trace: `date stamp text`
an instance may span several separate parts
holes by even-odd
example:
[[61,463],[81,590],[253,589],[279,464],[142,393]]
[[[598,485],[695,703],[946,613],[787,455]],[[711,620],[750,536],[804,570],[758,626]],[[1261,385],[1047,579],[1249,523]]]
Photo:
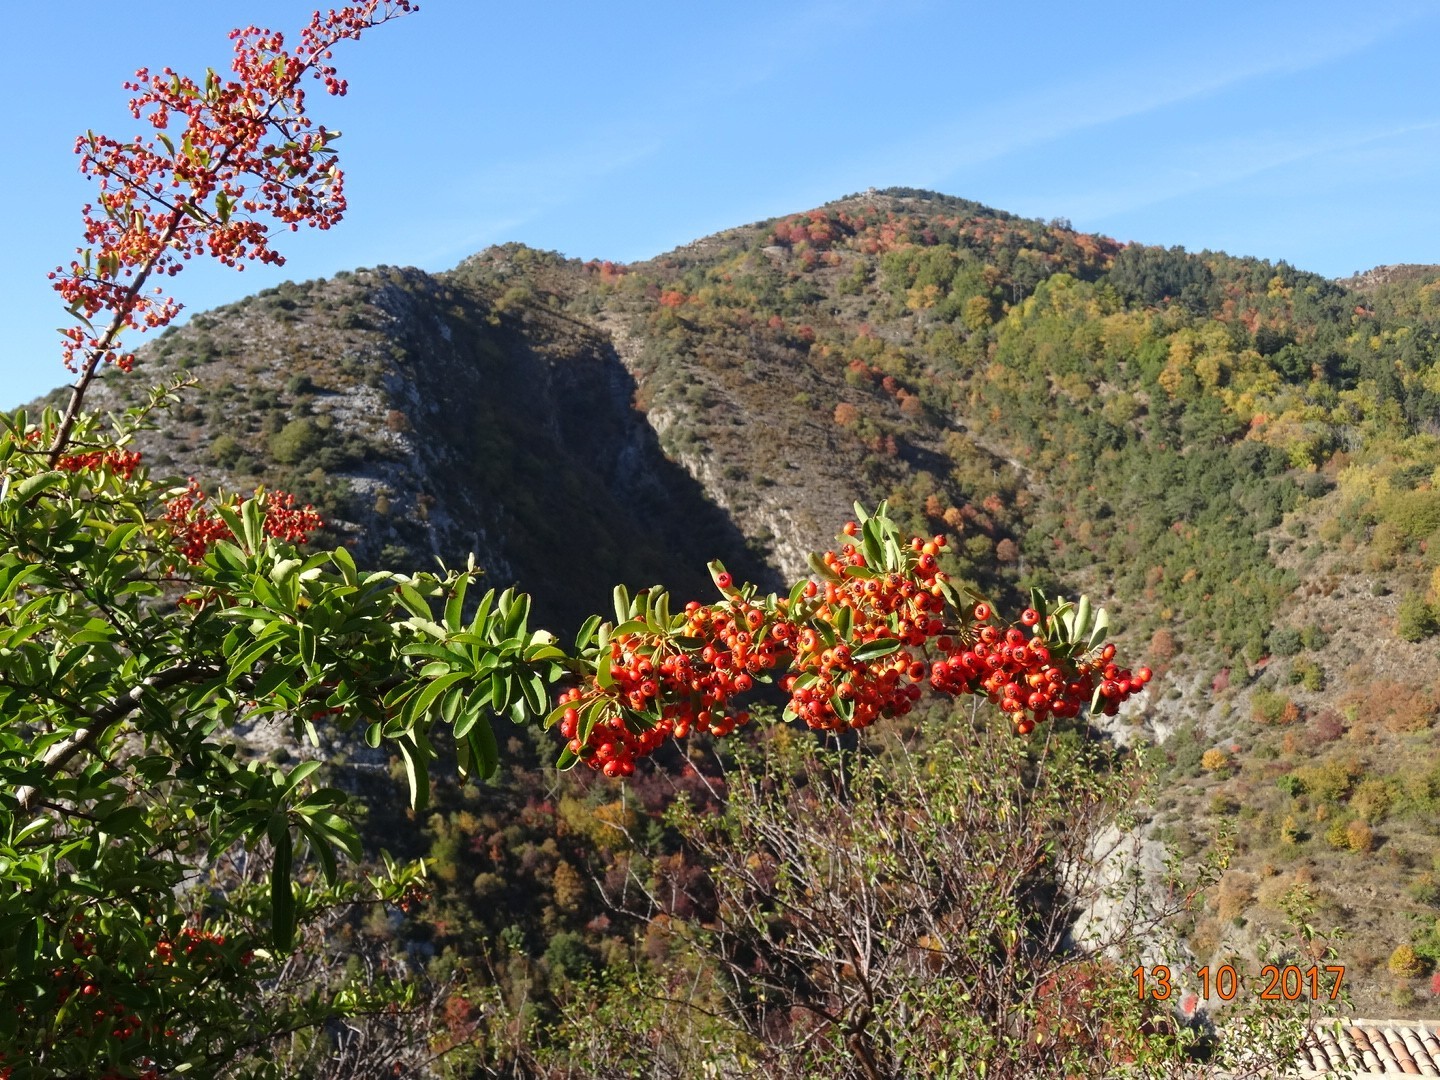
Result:
[[[1195,981],[1199,983],[1199,996],[1206,1000],[1215,997],[1223,1001],[1230,1001],[1243,992],[1255,994],[1262,1000],[1273,1001],[1320,1000],[1337,1001],[1345,973],[1344,965],[1307,966],[1266,964],[1262,967],[1259,978],[1243,979],[1229,963],[1213,968],[1207,965],[1194,972]],[[1176,990],[1178,981],[1169,966],[1136,967],[1130,974],[1135,980],[1139,998],[1166,1002]]]

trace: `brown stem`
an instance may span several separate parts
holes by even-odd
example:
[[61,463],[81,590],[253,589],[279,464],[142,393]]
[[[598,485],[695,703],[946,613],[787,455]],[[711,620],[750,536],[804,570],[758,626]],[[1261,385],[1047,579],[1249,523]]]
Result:
[[87,357],[81,372],[73,386],[69,402],[48,453],[48,467],[53,469],[68,444],[71,430],[80,413],[85,395],[96,376],[103,355],[112,348],[146,281],[177,231],[185,215],[178,206],[172,213],[154,253],[142,266],[135,279],[127,290],[108,327],[99,341],[87,351]]
[[[217,674],[218,669],[210,665],[182,663],[146,678],[91,714],[88,725],[48,749],[43,756],[40,764],[47,777],[53,777],[78,755],[93,748],[96,741],[106,729],[138,708],[145,692],[174,686],[200,676]],[[18,809],[31,810],[38,804],[41,792],[38,787],[26,785],[16,789],[15,796]]]

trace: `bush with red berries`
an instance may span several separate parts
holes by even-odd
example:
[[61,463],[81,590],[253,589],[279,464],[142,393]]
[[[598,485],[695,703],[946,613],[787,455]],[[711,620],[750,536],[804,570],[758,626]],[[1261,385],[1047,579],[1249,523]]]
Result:
[[1116,647],[1105,642],[1109,619],[1083,596],[1077,603],[1053,602],[1036,590],[1014,626],[999,621],[990,603],[955,584],[940,567],[946,537],[903,539],[883,506],[847,524],[839,548],[811,558],[816,577],[799,583],[786,595],[759,596],[754,585],[738,586],[718,562],[710,568],[722,599],[707,606],[694,600],[672,615],[667,594],[655,588],[633,597],[617,588],[615,624],[592,618],[577,637],[578,683],[564,690],[548,719],[566,741],[559,764],[565,768],[580,760],[612,777],[633,774],[636,759],[694,731],[724,736],[750,720],[743,702],[757,684],[777,682],[789,696],[783,715],[821,731],[854,730],[910,711],[928,686],[946,695],[982,697],[998,707],[1022,736],[1047,719],[1112,714],[1153,677],[1148,667],[1132,671],[1115,663]]

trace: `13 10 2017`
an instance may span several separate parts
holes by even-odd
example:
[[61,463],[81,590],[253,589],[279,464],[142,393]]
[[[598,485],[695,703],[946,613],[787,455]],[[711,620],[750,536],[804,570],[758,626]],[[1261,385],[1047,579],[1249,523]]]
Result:
[[[1207,965],[1194,971],[1194,981],[1199,983],[1199,996],[1208,1001],[1212,996],[1228,1002],[1244,991],[1255,994],[1262,1000],[1279,1001],[1312,1000],[1338,1001],[1345,973],[1344,965],[1264,965],[1258,978],[1243,978],[1230,963],[1213,968]],[[1176,989],[1176,979],[1169,965],[1160,964],[1149,967],[1140,966],[1131,971],[1140,999],[1168,1000]]]

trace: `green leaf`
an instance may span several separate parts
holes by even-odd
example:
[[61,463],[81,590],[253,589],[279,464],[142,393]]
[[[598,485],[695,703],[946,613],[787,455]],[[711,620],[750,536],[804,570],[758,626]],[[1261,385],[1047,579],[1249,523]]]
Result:
[[144,808],[139,806],[122,806],[105,816],[101,822],[103,832],[110,837],[125,837],[134,829],[144,822]]
[[496,712],[501,712],[508,708],[512,699],[512,690],[514,689],[508,676],[500,670],[496,670],[490,677],[490,698],[492,707]]
[[484,594],[470,623],[469,629],[472,633],[479,634],[483,632],[492,607],[496,598],[496,593],[494,589],[490,589]]
[[459,714],[453,725],[453,736],[458,744],[466,737],[479,719],[482,713],[480,708],[468,708]]
[[1083,639],[1089,630],[1091,618],[1091,605],[1088,595],[1081,595],[1074,616],[1072,627],[1071,640],[1077,642]]
[[1098,611],[1096,615],[1094,628],[1090,635],[1087,646],[1087,651],[1094,650],[1102,644],[1108,634],[1109,622],[1107,612],[1103,608]]
[[471,579],[466,575],[462,575],[456,582],[445,604],[444,623],[447,629],[458,630],[462,628],[461,617],[465,596]]
[[22,503],[26,502],[47,490],[64,482],[67,474],[60,471],[47,471],[28,477],[17,485],[13,493],[15,498]]
[[543,729],[547,730],[558,724],[567,710],[575,706],[570,702],[563,702],[551,710],[545,717],[541,725]]
[[287,775],[284,790],[287,794],[292,792],[307,778],[320,768],[321,762],[312,760],[304,762],[297,766]]
[[576,653],[583,652],[594,637],[597,629],[602,621],[599,615],[591,615],[584,622],[577,633],[575,641]]
[[259,552],[264,545],[264,512],[259,498],[251,498],[241,504],[241,517],[244,531],[243,536],[247,547],[253,552]]
[[520,680],[523,697],[530,714],[536,716],[543,715],[548,699],[545,682],[537,674],[528,676],[521,676]]
[[461,711],[465,703],[465,696],[463,692],[463,687],[457,685],[449,690],[441,701],[440,714],[443,722],[454,727],[461,716]]
[[[396,584],[397,594],[400,598],[402,605],[420,619],[429,620],[431,616],[431,610],[425,598],[408,581],[401,581]],[[435,636],[444,637],[442,633]]]
[[835,628],[829,620],[816,620],[811,624],[826,648],[833,648],[837,641]]
[[878,569],[883,568],[883,553],[878,523],[873,518],[864,522],[861,532],[861,549],[867,563],[870,567]]
[[338,869],[334,854],[328,842],[307,821],[299,821],[297,826],[308,842],[311,851],[320,862],[327,885],[333,887],[338,879]]
[[520,593],[515,598],[505,619],[504,630],[504,640],[511,640],[522,633],[529,613],[530,605],[530,598],[528,594]]
[[623,624],[630,618],[631,604],[628,592],[623,584],[618,584],[614,587],[612,595],[617,624]]
[[428,761],[421,743],[421,738],[417,733],[410,736],[397,739],[397,745],[404,761],[410,793],[410,805],[417,811],[427,807],[429,791]]
[[357,585],[359,581],[356,565],[348,550],[342,547],[335,549],[329,553],[331,559],[340,570],[346,584],[353,586]]
[[451,687],[468,677],[465,672],[453,672],[436,679],[424,688],[413,700],[405,712],[412,722],[418,721],[426,715],[434,702]]
[[[824,562],[823,557],[816,553],[812,552],[807,554],[807,560],[811,568],[822,580],[836,582],[840,581],[840,576]],[[803,582],[796,587],[803,589]]]
[[296,924],[296,915],[292,876],[293,844],[287,823],[279,829],[270,829],[274,850],[270,885],[272,932],[272,941],[276,949],[287,954],[293,949]]
[[859,661],[867,661],[889,655],[900,649],[902,642],[897,638],[881,638],[856,646],[852,651],[852,659]]
[[498,770],[499,756],[498,749],[492,728],[488,721],[482,716],[466,738],[473,756],[477,774],[483,779],[490,779]]

